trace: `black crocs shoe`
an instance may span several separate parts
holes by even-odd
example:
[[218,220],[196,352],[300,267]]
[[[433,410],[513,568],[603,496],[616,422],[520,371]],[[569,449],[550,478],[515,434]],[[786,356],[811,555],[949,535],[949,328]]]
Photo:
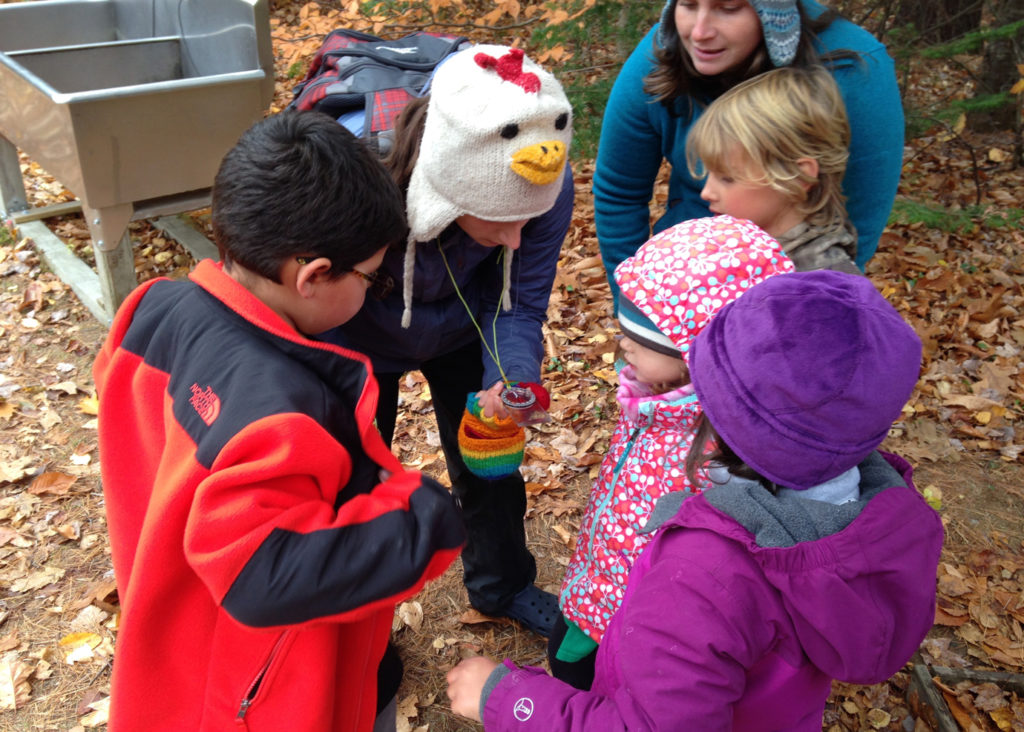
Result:
[[499,615],[515,620],[523,625],[533,632],[545,638],[549,638],[555,622],[560,613],[557,598],[554,594],[542,590],[534,585],[530,584],[514,596],[511,602],[503,608]]

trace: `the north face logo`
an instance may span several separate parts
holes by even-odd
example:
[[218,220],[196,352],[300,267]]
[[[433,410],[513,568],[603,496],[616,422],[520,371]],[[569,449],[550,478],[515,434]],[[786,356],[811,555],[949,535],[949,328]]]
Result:
[[196,411],[205,424],[209,426],[214,422],[219,415],[221,405],[219,397],[213,392],[212,387],[201,388],[198,384],[194,384],[190,387],[192,395],[189,401],[191,405]]

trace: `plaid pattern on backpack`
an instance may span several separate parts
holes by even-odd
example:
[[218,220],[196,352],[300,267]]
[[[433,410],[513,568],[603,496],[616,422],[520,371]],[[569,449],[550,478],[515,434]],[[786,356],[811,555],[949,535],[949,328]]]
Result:
[[[389,146],[388,132],[393,128],[395,118],[410,100],[423,94],[435,69],[444,58],[470,44],[466,37],[416,32],[395,40],[386,40],[367,33],[342,28],[330,31],[317,52],[304,79],[293,91],[294,97],[288,108],[321,111],[339,119],[346,127],[376,144],[380,153],[384,154]],[[361,110],[362,115],[351,115]]]

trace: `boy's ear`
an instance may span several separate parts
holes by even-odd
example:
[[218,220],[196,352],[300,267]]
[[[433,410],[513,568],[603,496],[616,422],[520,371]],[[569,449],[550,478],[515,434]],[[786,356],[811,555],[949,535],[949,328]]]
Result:
[[325,257],[319,257],[298,266],[293,275],[295,288],[299,295],[305,298],[313,297],[317,284],[329,279],[328,275],[332,265],[331,260]]
[[[820,168],[817,159],[804,157],[797,159],[796,163],[802,174],[809,179],[817,180]],[[814,183],[807,182],[803,182],[805,189],[810,189]]]

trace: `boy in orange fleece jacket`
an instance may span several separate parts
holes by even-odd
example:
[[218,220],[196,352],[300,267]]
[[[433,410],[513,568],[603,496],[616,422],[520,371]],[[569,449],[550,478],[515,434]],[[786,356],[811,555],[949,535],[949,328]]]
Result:
[[110,730],[223,730],[235,724],[249,730],[372,730],[377,722],[394,729],[394,698],[402,668],[387,643],[395,604],[446,570],[465,539],[456,505],[443,486],[398,464],[373,424],[378,388],[366,356],[309,338],[343,322],[388,284],[375,274],[389,244],[405,241],[402,195],[378,160],[336,122],[321,113],[288,112],[261,121],[248,130],[222,162],[213,187],[213,229],[222,262],[201,261],[186,281],[154,280],[141,285],[123,304],[93,368],[100,402],[99,448],[113,559],[122,607],[112,682]]

